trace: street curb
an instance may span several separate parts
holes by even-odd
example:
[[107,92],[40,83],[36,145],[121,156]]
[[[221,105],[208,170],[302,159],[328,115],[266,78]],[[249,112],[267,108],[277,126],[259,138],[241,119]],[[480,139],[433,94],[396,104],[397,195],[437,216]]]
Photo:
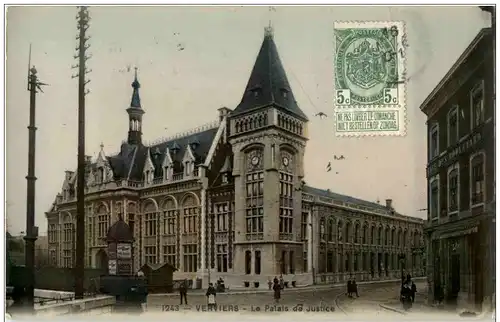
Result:
[[[345,282],[344,284],[338,283],[334,284],[311,285],[293,288],[288,288],[283,292],[292,292],[309,291],[333,289],[346,286]],[[272,294],[273,290],[269,290],[264,290],[232,291],[217,293],[218,296],[231,295],[258,294]],[[400,282],[400,279],[393,279],[389,280],[364,281],[356,283],[359,285],[368,285],[390,283]],[[175,297],[179,296],[177,292],[175,293],[166,293],[150,294],[147,296],[154,297]],[[188,296],[205,296],[205,292],[188,292]],[[412,278],[415,280],[422,280],[427,278],[425,277]]]
[[380,304],[378,305],[384,309],[398,313],[403,315],[407,315],[407,313],[399,309],[394,308],[383,304]]

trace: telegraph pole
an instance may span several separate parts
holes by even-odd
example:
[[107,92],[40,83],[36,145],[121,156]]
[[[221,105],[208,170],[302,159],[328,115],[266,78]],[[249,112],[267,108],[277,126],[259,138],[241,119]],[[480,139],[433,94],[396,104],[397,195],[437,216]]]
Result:
[[86,69],[86,61],[91,57],[87,54],[87,50],[90,46],[87,42],[90,37],[86,36],[86,32],[89,27],[90,18],[87,7],[81,6],[77,15],[78,25],[77,27],[79,32],[76,38],[79,42],[79,46],[75,50],[79,53],[73,57],[78,60],[78,64],[71,67],[79,70],[77,74],[71,78],[78,78],[78,139],[77,192],[76,236],[76,255],[74,268],[75,286],[75,299],[83,299],[84,293],[85,235],[85,202],[84,198],[85,192],[85,95],[90,92],[84,88],[90,81],[85,79],[85,75],[91,71]]
[[43,92],[40,87],[48,84],[39,82],[35,66],[31,68],[31,44],[29,51],[28,74],[28,84],[27,89],[30,93],[30,99],[29,122],[28,130],[29,134],[28,151],[28,173],[26,177],[27,183],[26,234],[23,239],[25,240],[25,264],[27,270],[25,296],[25,304],[27,313],[33,313],[34,309],[34,299],[35,267],[34,263],[35,253],[35,244],[38,234],[38,227],[35,227],[35,184],[36,180],[35,171],[36,129],[35,123],[36,115],[36,95],[38,91]]

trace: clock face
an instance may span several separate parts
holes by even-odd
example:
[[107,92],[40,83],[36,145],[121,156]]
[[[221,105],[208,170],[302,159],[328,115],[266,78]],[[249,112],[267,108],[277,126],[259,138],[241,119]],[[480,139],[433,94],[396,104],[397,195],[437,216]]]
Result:
[[285,156],[282,160],[284,166],[288,166],[289,162],[289,159],[286,157]]
[[261,159],[257,156],[254,156],[251,160],[252,165],[256,166],[257,165],[259,164],[260,160]]

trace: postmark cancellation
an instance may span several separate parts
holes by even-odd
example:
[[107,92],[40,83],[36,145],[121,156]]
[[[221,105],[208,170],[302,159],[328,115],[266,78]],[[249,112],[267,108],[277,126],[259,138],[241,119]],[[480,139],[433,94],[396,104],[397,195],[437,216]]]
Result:
[[406,132],[406,40],[406,34],[404,22],[398,21],[346,21],[348,22],[334,22],[334,76],[335,91],[334,100],[335,130],[337,136],[369,136],[390,135],[403,136]]

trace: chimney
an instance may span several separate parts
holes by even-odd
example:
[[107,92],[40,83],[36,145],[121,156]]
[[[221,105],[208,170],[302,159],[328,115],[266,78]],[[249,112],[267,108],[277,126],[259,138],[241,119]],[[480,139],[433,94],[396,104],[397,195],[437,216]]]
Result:
[[226,107],[222,107],[218,109],[219,113],[219,121],[221,122],[225,116],[226,118],[227,114],[228,116],[232,110]]
[[392,199],[386,199],[385,202],[386,202],[386,206],[388,209],[392,209]]
[[68,181],[69,181],[74,172],[72,171],[66,170],[65,173],[65,180]]

